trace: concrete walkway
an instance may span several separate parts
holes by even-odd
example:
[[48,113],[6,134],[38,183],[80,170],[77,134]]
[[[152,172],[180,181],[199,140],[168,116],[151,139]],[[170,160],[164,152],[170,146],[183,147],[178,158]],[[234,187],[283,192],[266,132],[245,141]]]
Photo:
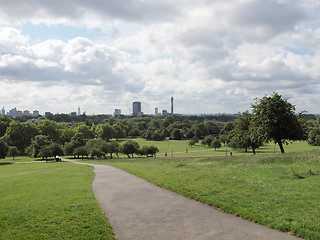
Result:
[[154,185],[140,178],[119,169],[110,166],[93,164],[79,163],[94,166],[96,175],[93,184],[93,188],[95,195],[107,217],[114,231],[116,238],[120,240],[200,240],[206,239],[211,240],[295,240],[300,239],[265,227],[222,212],[205,204],[192,200]]

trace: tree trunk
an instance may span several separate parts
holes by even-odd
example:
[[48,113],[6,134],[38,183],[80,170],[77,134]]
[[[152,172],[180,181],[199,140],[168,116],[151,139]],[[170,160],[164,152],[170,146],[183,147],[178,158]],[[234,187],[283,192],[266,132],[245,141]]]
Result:
[[278,143],[281,153],[285,153],[282,142],[280,141],[282,140],[276,142]]
[[110,156],[112,160],[112,152],[110,152]]
[[245,146],[245,151],[247,154],[247,146]]
[[255,147],[252,146],[253,155],[254,154],[256,154]]

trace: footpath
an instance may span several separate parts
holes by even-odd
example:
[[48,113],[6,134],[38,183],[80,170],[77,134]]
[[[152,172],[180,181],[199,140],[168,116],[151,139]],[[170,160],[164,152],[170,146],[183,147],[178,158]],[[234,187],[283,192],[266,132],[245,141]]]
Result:
[[115,233],[116,238],[120,240],[204,240],[294,240],[300,239],[287,234],[276,231],[229,214],[222,213],[217,209],[196,201],[192,200],[170,191],[166,190],[119,169],[105,165],[87,164],[95,167],[94,171],[96,175],[93,184],[93,188],[95,195],[107,217]]

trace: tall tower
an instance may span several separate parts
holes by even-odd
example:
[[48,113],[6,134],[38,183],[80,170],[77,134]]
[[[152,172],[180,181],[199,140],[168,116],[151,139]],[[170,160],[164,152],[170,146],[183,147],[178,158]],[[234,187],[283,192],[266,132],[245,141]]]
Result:
[[171,115],[173,115],[173,102],[174,98],[172,96],[171,98]]
[[141,109],[141,102],[133,102],[132,105],[132,115],[134,116],[138,116],[142,114]]
[[78,116],[80,116],[80,106],[78,106]]

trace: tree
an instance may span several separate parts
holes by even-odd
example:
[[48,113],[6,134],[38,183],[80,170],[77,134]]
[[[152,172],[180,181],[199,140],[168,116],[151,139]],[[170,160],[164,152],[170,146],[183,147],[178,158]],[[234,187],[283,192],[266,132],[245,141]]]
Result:
[[202,145],[206,146],[204,145],[206,145],[210,147],[211,146],[211,142],[216,138],[212,135],[207,135],[207,137],[206,135],[202,141],[201,140]]
[[236,121],[235,119],[235,125],[234,129],[230,132],[231,138],[231,147],[236,148],[245,148],[245,152],[247,152],[247,148],[250,147],[252,148],[253,154],[256,154],[255,149],[263,145],[263,133],[262,133],[260,128],[255,123],[253,120],[253,115],[248,113],[244,113],[242,117],[241,115]]
[[30,144],[31,140],[32,139],[29,139],[23,126],[20,122],[16,121],[11,121],[8,128],[7,129],[5,135],[4,134],[3,139],[8,145],[12,146],[16,146],[20,152],[23,152],[28,145]]
[[174,128],[172,132],[171,133],[170,139],[171,138],[175,140],[181,140],[183,137],[183,131],[180,129]]
[[101,124],[97,125],[95,129],[98,137],[104,140],[109,141],[114,135],[114,131],[112,127],[111,128],[110,124],[106,123],[105,124]]
[[15,146],[9,146],[8,152],[7,155],[11,157],[13,157],[13,161],[14,159],[14,157],[19,155],[20,153],[17,147]]
[[303,127],[301,123],[298,119],[294,112],[295,106],[289,103],[287,99],[283,99],[282,96],[277,93],[274,93],[270,96],[265,95],[263,98],[254,100],[257,102],[252,106],[254,116],[253,120],[256,126],[259,126],[259,130],[263,133],[264,139],[268,141],[273,139],[279,146],[281,153],[284,153],[283,143],[287,140],[295,141],[304,139],[304,135],[305,135]]
[[112,157],[112,154],[115,153],[119,159],[119,155],[118,155],[120,151],[120,145],[116,142],[110,142],[109,145],[109,151],[111,159],[112,159],[113,155]]
[[41,148],[46,145],[51,145],[49,144],[53,141],[49,140],[49,137],[44,135],[38,135],[32,140],[31,147],[31,154],[34,158],[38,157],[38,155],[40,151]]
[[83,156],[87,156],[88,158],[89,153],[87,148],[85,146],[81,146],[76,148],[75,148],[73,152],[74,155],[77,155],[77,158],[81,157],[80,156],[81,154],[83,160]]
[[210,145],[210,147],[215,148],[215,152],[217,148],[221,148],[221,143],[220,139],[216,138],[214,138]]
[[8,150],[8,146],[5,142],[0,139],[0,159],[2,159],[6,157]]
[[8,127],[9,127],[9,125],[12,120],[9,116],[0,116],[0,137],[4,136]]
[[48,120],[50,119],[47,119],[40,121],[38,125],[39,132],[41,135],[45,135],[49,137],[49,139],[55,142],[59,142],[60,133],[58,127],[57,123],[54,121]]
[[313,127],[310,131],[308,135],[308,144],[315,146],[319,146],[320,144],[317,140],[317,137],[320,136],[320,128],[318,127]]
[[126,142],[122,145],[122,153],[126,154],[128,157],[129,159],[131,154],[132,157],[134,157],[133,153],[139,153],[139,149],[140,147],[138,143],[134,141],[130,140]]

